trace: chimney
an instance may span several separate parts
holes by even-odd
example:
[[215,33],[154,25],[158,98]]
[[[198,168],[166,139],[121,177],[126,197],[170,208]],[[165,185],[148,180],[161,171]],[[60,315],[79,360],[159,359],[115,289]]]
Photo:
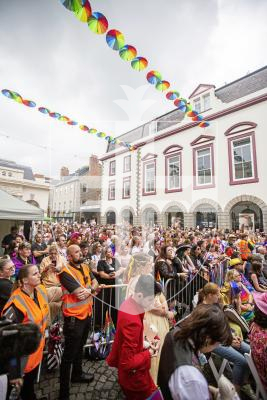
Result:
[[100,166],[98,159],[99,158],[95,155],[91,155],[89,159],[89,175],[92,176],[99,176],[100,174],[100,170],[99,166]]
[[69,170],[68,168],[63,166],[60,171],[60,179],[62,179],[64,177],[69,176]]

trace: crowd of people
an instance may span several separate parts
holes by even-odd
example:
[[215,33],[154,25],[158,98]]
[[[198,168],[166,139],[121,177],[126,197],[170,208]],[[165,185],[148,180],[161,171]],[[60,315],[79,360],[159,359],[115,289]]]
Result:
[[[211,394],[216,395],[216,390],[208,385],[202,369],[211,353],[233,363],[232,380],[237,397],[243,393],[249,398],[256,399],[250,372],[244,354],[250,352],[263,385],[267,391],[267,235],[261,232],[220,231],[215,229],[183,229],[176,227],[134,227],[127,224],[104,226],[63,222],[33,225],[30,237],[25,238],[23,231],[14,226],[2,240],[3,255],[0,259],[0,313],[15,322],[23,323],[34,322],[39,326],[42,336],[38,350],[29,357],[24,367],[24,379],[20,394],[22,399],[35,400],[34,383],[42,358],[45,342],[44,331],[57,319],[63,319],[64,350],[60,368],[60,399],[69,400],[71,382],[91,383],[95,377],[82,371],[83,348],[90,333],[91,319],[95,301],[101,299],[106,306],[112,306],[111,316],[116,326],[115,340],[107,361],[110,366],[118,368],[119,382],[128,400],[145,399],[155,393],[159,384],[164,399],[210,398]],[[116,288],[124,295],[125,300],[117,313]],[[235,310],[235,319],[230,321],[226,309]],[[250,333],[247,337],[242,327],[245,323]],[[114,288],[112,292],[104,291],[104,287]],[[185,312],[181,321],[181,306]],[[97,305],[94,313],[101,314]]]

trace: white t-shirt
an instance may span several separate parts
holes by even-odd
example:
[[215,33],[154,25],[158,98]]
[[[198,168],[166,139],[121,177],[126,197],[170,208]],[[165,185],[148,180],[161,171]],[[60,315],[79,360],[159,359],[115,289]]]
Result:
[[208,383],[203,375],[196,367],[192,366],[185,365],[177,368],[173,373],[170,378],[168,383],[169,387],[173,400],[210,400],[210,396],[208,387]]

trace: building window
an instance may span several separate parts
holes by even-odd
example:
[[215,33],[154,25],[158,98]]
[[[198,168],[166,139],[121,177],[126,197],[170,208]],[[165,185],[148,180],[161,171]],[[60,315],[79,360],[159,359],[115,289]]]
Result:
[[175,154],[167,156],[166,157],[166,175],[167,181],[166,192],[170,192],[179,191],[181,188],[181,158],[180,154]]
[[251,141],[250,137],[246,138],[232,141],[232,154],[234,163],[233,167],[234,175],[234,179],[236,180],[240,179],[244,179],[253,177],[253,171]]
[[112,176],[116,174],[116,161],[114,160],[112,161],[110,161],[109,166],[109,175]]
[[8,176],[11,177],[12,177],[12,172],[8,172]]
[[230,178],[230,185],[248,183],[253,183],[258,182],[257,162],[256,157],[256,153],[255,136],[254,132],[251,132],[236,136],[228,139],[229,166]]
[[144,189],[143,194],[155,194],[156,192],[156,167],[155,160],[154,160],[144,164]]
[[110,181],[112,182],[109,182],[108,200],[115,200],[115,181]]
[[199,114],[201,111],[201,100],[202,99],[198,98],[194,100],[194,110],[198,112]]
[[131,194],[131,178],[129,177],[123,179],[123,194],[122,192],[123,196],[122,197],[123,199],[130,198]]
[[124,157],[124,162],[123,166],[124,164],[123,172],[130,172],[131,170],[131,155]]
[[215,186],[214,175],[214,159],[213,144],[206,145],[193,149],[193,159],[194,181],[194,189],[210,188]]
[[203,96],[203,111],[205,111],[209,109],[210,109],[211,105],[210,98],[210,94],[207,94]]
[[82,191],[84,194],[87,190],[86,184],[83,184],[82,187]]
[[6,176],[6,171],[2,171],[2,176]]

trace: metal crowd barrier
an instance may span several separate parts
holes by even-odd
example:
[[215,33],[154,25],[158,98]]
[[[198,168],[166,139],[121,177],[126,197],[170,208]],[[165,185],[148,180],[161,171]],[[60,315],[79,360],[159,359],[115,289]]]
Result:
[[183,318],[191,312],[193,308],[193,299],[196,294],[208,281],[205,277],[204,271],[201,268],[195,275],[191,275],[186,279],[179,278],[175,279],[168,279],[164,284],[164,292],[168,305],[170,309],[175,309],[178,315],[179,320]]

